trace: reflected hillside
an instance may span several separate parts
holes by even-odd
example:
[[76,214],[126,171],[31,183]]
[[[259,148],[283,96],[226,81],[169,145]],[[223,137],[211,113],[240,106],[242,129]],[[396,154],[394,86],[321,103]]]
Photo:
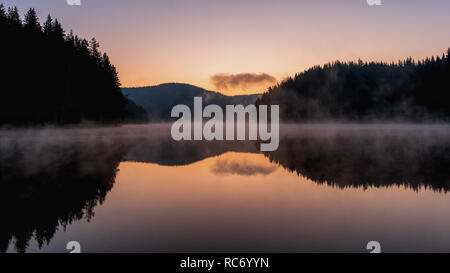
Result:
[[285,130],[283,139],[278,150],[264,154],[271,160],[279,164],[290,171],[306,177],[320,184],[324,183],[341,188],[352,187],[360,187],[364,188],[373,187],[404,186],[417,190],[423,188],[430,188],[434,190],[447,192],[450,188],[450,133],[448,129],[439,126],[425,127],[410,127],[406,126],[392,127],[352,127],[335,129],[331,128],[308,127],[308,130],[302,130],[301,126],[294,126]]
[[31,239],[35,239],[39,247],[49,243],[58,229],[66,227],[75,221],[84,219],[88,221],[94,216],[94,209],[103,202],[114,183],[118,165],[127,149],[123,144],[111,145],[112,144],[97,141],[90,143],[80,141],[46,142],[36,142],[32,139],[16,141],[12,140],[8,141],[2,138],[0,149],[0,214],[3,220],[0,226],[0,252],[5,252],[12,242],[16,252],[25,252]]
[[175,141],[168,135],[167,137],[155,139],[153,138],[143,138],[133,145],[125,157],[123,161],[130,161],[148,163],[155,163],[160,165],[173,166],[188,165],[207,158],[217,156],[229,152],[259,153],[258,148],[253,141],[199,141],[179,142]]
[[[290,171],[298,173],[320,184],[324,183],[341,188],[350,187],[371,187],[404,186],[417,190],[421,188],[429,188],[439,191],[446,191],[450,189],[450,130],[447,126],[431,125],[283,125],[280,132],[280,145],[278,151],[265,153],[266,157]],[[172,141],[169,132],[169,126],[163,128],[158,135],[146,135],[133,142],[124,160],[171,166],[187,165],[211,157],[220,155],[227,152],[259,153],[259,143],[251,141]],[[229,168],[234,165],[224,164]]]

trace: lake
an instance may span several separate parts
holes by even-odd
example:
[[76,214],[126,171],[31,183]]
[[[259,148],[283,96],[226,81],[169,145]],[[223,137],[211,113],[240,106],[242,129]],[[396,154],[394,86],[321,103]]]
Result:
[[450,252],[450,162],[450,125],[356,125],[306,125],[286,124],[281,126],[279,147],[278,151],[261,153],[255,141],[212,141],[175,142],[170,138],[170,124],[154,124],[96,128],[0,129],[0,252],[68,252],[65,245],[70,241],[79,241],[82,252],[366,252],[368,241],[379,241],[383,252]]

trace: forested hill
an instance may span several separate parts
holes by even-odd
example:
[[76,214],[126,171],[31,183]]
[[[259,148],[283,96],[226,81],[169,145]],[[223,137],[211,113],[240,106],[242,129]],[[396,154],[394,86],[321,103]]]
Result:
[[419,61],[409,59],[393,64],[380,63],[352,62],[348,63],[336,62],[322,66],[317,66],[287,79],[276,86],[272,87],[258,100],[257,104],[280,105],[280,118],[285,121],[315,122],[340,121],[354,121],[358,122],[371,121],[409,121],[416,122],[439,121],[450,121],[450,74],[449,49],[446,55],[434,57]]
[[123,121],[128,116],[135,118],[142,116],[142,109],[126,99],[121,93],[120,84],[115,67],[111,64],[108,55],[99,51],[99,43],[93,38],[90,42],[75,35],[71,32],[66,34],[57,19],[53,20],[49,15],[42,27],[34,9],[28,11],[23,21],[20,17],[17,8],[8,8],[8,12],[0,3],[0,51],[1,57],[0,124],[9,124],[24,125],[50,123],[60,124],[71,123],[78,123],[85,120],[104,122],[114,122]]
[[187,84],[175,83],[169,83],[156,86],[152,86],[135,88],[123,88],[123,92],[127,97],[138,105],[142,106],[148,113],[150,121],[163,121],[171,119],[171,111],[174,106],[180,104],[188,105],[192,110],[194,99],[194,97],[202,97],[204,105],[216,104],[223,108],[227,105],[235,105],[240,104],[245,105],[254,104],[260,95],[259,94],[251,95],[225,96],[227,95],[212,91],[209,91],[199,87]]

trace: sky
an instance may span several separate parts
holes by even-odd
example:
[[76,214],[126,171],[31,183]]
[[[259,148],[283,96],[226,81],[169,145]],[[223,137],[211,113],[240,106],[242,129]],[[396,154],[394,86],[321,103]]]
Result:
[[170,82],[187,83],[232,95],[264,92],[269,86],[315,65],[320,65],[337,60],[395,61],[409,57],[421,59],[433,55],[442,55],[450,45],[450,0],[381,0],[381,5],[368,5],[367,0],[171,0],[81,0],[81,6],[69,6],[66,0],[0,0],[6,6],[17,6],[23,14],[28,8],[35,7],[42,22],[49,13],[60,21],[65,29],[87,39],[94,37],[100,42],[102,51],[107,52],[118,70],[122,86],[130,87],[154,85]]

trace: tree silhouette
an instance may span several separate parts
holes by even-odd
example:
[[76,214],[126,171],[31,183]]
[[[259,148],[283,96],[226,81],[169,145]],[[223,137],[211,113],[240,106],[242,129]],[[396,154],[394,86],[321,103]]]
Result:
[[30,9],[25,16],[25,21],[24,25],[25,29],[35,31],[41,30],[41,27],[35,9]]
[[3,23],[6,19],[6,14],[4,6],[1,2],[0,4],[0,22],[2,22]]
[[90,53],[93,58],[99,60],[101,60],[101,54],[98,49],[99,49],[100,45],[95,38],[92,38],[89,44],[90,46]]
[[21,22],[19,12],[17,8],[18,7],[10,8],[12,7],[8,8],[8,13],[7,17],[11,26],[17,27],[21,27]]
[[363,61],[344,63],[338,61],[321,66],[316,66],[285,80],[279,84],[270,88],[256,104],[280,105],[280,116],[284,120],[308,122],[321,121],[364,121],[387,120],[410,121],[450,120],[450,114],[450,63],[447,51],[447,56],[429,58],[417,62],[411,58],[391,64],[372,62],[368,63]]
[[121,122],[130,117],[136,121],[145,118],[143,109],[128,101],[123,95],[120,88],[120,82],[115,68],[111,63],[106,53],[102,55],[99,50],[100,45],[94,37],[89,43],[70,32],[67,36],[58,20],[49,15],[41,28],[35,9],[30,9],[26,14],[22,25],[17,7],[9,8],[6,14],[3,5],[0,8],[0,36],[2,40],[0,44],[0,51],[5,53],[1,63],[4,72],[2,75],[4,84],[0,92],[0,124],[10,124],[21,125],[51,123],[63,124],[68,123],[77,123],[87,120],[101,122]]
[[46,20],[43,26],[43,31],[46,36],[49,37],[51,32],[52,32],[53,26],[53,21],[51,16],[49,15],[48,15]]

